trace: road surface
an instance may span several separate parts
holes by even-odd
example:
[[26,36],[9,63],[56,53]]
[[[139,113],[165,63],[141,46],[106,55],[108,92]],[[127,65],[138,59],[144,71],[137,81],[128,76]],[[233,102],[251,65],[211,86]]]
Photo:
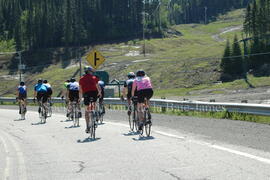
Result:
[[27,114],[27,119],[23,121],[18,121],[18,111],[8,107],[0,107],[0,179],[20,180],[47,180],[55,179],[59,180],[80,179],[156,179],[198,180],[223,179],[270,179],[270,154],[269,137],[270,133],[269,126],[238,121],[207,119],[158,115],[153,115],[155,119],[152,136],[148,138],[141,138],[136,134],[129,132],[128,124],[125,118],[125,112],[108,112],[105,118],[105,123],[97,128],[97,140],[93,141],[87,139],[88,135],[84,133],[85,125],[81,119],[81,127],[73,128],[71,122],[67,122],[63,113],[56,113],[44,124],[39,124],[38,112],[29,110]]

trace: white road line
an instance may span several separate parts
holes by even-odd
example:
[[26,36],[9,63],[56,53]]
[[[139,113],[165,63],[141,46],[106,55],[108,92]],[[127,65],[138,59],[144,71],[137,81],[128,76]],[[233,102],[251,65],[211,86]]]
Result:
[[[245,157],[251,159],[259,161],[270,165],[270,159],[265,158],[258,156],[253,155],[245,152],[243,152],[236,150],[232,149],[217,145],[213,145],[209,143],[201,141],[193,140],[188,140],[188,142],[194,143],[200,145],[219,150],[231,153],[237,155]],[[157,131],[153,130],[153,132],[154,132],[161,135],[173,138],[180,139],[187,139],[184,137],[180,136],[164,132],[160,131]],[[107,122],[106,120],[106,124],[117,125],[117,126],[128,127],[129,129],[129,126],[121,123],[117,123]]]
[[10,165],[10,157],[8,148],[7,144],[5,140],[1,135],[0,138],[0,139],[4,147],[6,155],[6,165],[4,171],[3,178],[4,180],[8,180],[9,179]]
[[14,142],[14,139],[8,134],[2,131],[2,132],[5,136],[9,142],[11,142],[12,145],[15,149],[16,155],[18,162],[18,175],[20,180],[27,180],[26,168],[25,167],[25,162],[23,154],[19,146],[15,140]]

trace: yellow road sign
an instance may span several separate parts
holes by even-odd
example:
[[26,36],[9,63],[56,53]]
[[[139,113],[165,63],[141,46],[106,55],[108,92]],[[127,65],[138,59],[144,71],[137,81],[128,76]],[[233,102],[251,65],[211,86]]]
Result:
[[105,62],[105,58],[103,57],[99,51],[95,50],[91,51],[87,56],[86,59],[91,66],[95,69],[96,69],[102,64]]

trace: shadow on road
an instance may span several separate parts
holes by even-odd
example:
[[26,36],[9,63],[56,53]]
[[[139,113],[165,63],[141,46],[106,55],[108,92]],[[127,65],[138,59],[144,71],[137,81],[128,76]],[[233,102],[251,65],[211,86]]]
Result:
[[42,125],[46,123],[36,122],[38,123],[31,123],[31,125]]
[[70,122],[74,120],[70,120],[66,119],[68,120],[62,120],[59,122]]
[[27,119],[14,119],[14,121],[25,121]]
[[72,125],[68,127],[65,127],[65,129],[78,128],[81,126],[76,126]]
[[141,141],[152,140],[156,139],[152,136],[147,137],[143,136],[138,137],[140,138],[131,138],[135,141]]
[[85,140],[77,140],[77,143],[87,143],[97,141],[101,139],[102,138],[97,138],[93,139],[88,137],[88,138],[83,139]]
[[122,135],[126,136],[130,136],[139,135],[139,132],[128,132],[130,133],[125,133]]

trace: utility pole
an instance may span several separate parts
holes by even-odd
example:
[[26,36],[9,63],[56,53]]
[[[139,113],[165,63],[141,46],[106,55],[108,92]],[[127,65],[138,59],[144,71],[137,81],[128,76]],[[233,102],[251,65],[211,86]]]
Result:
[[207,24],[207,7],[206,6],[204,7],[205,11],[205,24]]
[[79,54],[79,58],[80,72],[80,77],[82,77],[82,59],[80,55]]
[[144,58],[146,56],[145,47],[146,46],[145,39],[145,1],[143,1],[143,42],[144,40],[143,44],[144,42],[143,46],[143,50]]

